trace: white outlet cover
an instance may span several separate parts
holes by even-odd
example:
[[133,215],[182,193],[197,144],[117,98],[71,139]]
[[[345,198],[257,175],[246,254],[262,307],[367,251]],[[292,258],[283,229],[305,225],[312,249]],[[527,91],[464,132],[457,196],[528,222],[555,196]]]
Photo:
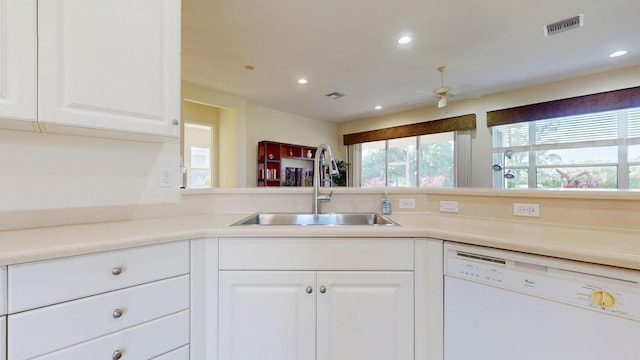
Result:
[[536,217],[540,217],[540,205],[531,203],[513,203],[513,215],[515,216]]
[[443,212],[455,212],[457,213],[459,211],[458,206],[458,201],[440,201],[439,206],[440,204],[440,211]]
[[172,187],[173,183],[173,178],[172,171],[168,169],[161,169],[160,174],[160,186],[163,187]]
[[401,209],[415,209],[416,207],[416,199],[410,198],[412,199],[399,199],[399,206],[397,206]]

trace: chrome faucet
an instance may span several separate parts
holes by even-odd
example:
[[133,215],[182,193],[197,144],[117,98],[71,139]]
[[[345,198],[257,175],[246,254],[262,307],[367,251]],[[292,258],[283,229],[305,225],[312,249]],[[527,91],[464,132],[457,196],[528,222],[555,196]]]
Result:
[[313,201],[312,214],[319,214],[319,201],[330,201],[333,191],[328,194],[319,194],[320,180],[320,172],[324,171],[323,166],[323,161],[321,161],[323,149],[325,153],[324,159],[328,154],[330,161],[329,172],[330,176],[339,174],[333,153],[330,147],[326,144],[322,144],[317,147],[314,160],[313,181],[314,188],[313,195]]

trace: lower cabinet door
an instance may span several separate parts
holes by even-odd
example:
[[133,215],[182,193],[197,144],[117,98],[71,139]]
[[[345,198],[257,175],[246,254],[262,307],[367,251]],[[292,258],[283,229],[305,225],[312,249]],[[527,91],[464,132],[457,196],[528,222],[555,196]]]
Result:
[[319,289],[317,296],[317,360],[334,360],[338,359],[363,360],[414,359],[414,310],[413,291],[414,285],[413,272],[318,272],[317,277],[317,285]]
[[[103,359],[150,359],[181,347],[189,343],[189,311],[185,310],[165,317],[136,326],[99,338],[52,353],[35,358],[35,360]],[[177,357],[174,359],[186,359]],[[186,352],[188,360],[188,349]],[[174,360],[170,357],[166,359]]]
[[220,271],[219,279],[219,359],[230,360],[316,360],[315,337],[315,272],[245,271]]

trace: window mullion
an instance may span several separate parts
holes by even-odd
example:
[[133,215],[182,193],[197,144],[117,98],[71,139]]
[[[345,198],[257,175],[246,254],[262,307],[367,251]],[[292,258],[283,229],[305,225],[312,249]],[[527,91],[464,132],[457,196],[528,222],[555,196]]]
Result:
[[628,152],[628,146],[626,140],[628,137],[628,111],[626,109],[618,111],[618,132],[619,136],[618,145],[618,165],[617,169],[618,183],[618,189],[629,189],[629,175]]
[[385,140],[385,187],[389,187],[389,140]]
[[528,173],[528,188],[537,188],[537,166],[535,156],[535,152],[532,147],[536,144],[536,122],[529,122],[529,147],[528,156],[529,160]]

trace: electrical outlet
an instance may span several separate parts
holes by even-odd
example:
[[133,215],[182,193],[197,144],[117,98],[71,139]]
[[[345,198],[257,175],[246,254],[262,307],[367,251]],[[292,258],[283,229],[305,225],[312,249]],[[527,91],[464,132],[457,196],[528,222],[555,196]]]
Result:
[[415,209],[416,207],[416,200],[414,199],[399,199],[399,208],[402,209]]
[[168,169],[161,169],[160,172],[160,186],[163,187],[171,187],[172,185],[172,171]]
[[513,213],[515,216],[540,217],[540,209],[539,204],[521,203],[513,203]]
[[440,201],[439,206],[440,204],[440,211],[443,212],[453,212],[457,213],[458,211],[458,201]]

